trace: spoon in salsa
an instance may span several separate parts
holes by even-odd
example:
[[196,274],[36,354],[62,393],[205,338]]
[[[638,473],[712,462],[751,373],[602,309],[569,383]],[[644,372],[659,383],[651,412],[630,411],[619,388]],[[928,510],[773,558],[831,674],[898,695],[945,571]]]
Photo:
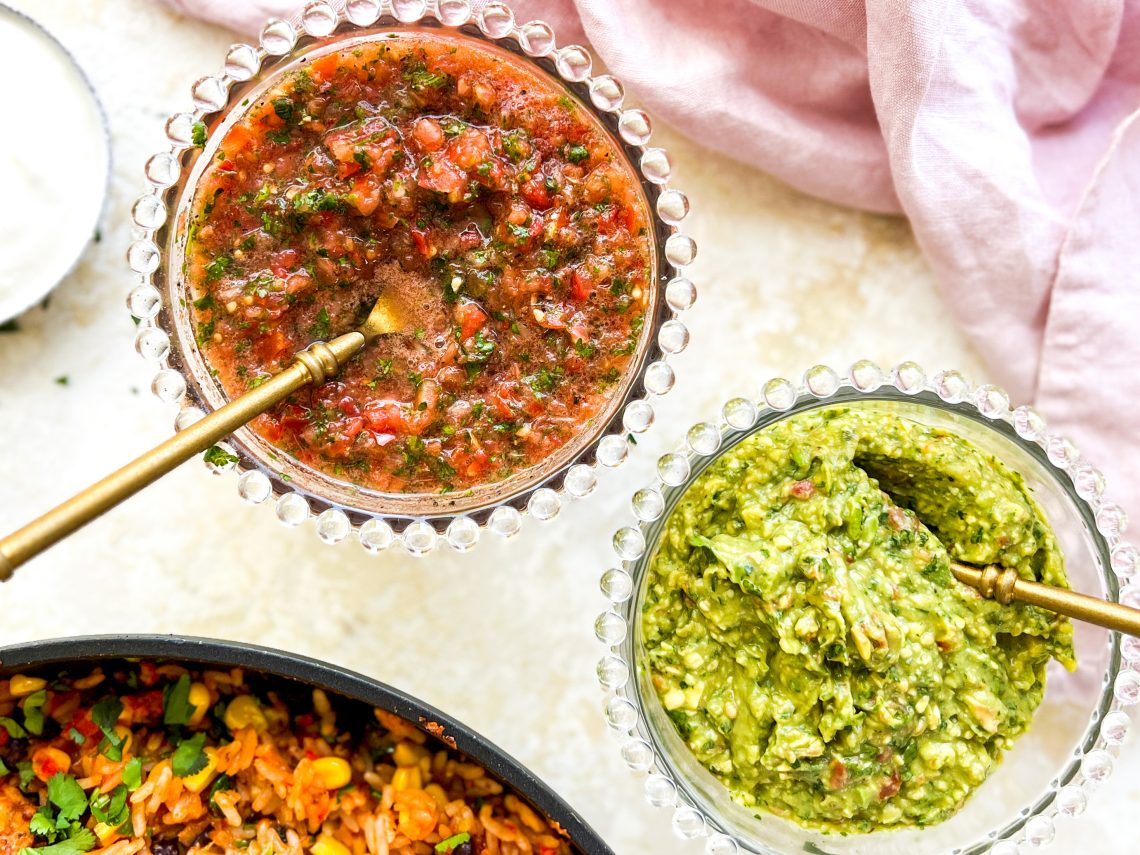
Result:
[[291,365],[257,387],[216,410],[68,500],[0,540],[0,582],[9,579],[17,567],[149,485],[195,455],[203,452],[260,414],[307,385],[319,385],[337,374],[346,363],[368,343],[380,337],[404,329],[406,312],[393,293],[395,289],[387,288],[380,294],[365,320],[357,329],[325,342],[314,342],[296,355]]

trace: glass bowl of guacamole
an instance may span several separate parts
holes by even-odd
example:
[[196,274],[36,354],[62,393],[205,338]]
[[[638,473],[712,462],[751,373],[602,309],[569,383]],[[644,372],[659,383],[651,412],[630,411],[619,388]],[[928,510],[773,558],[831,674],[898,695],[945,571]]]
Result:
[[609,725],[621,735],[623,760],[645,778],[646,798],[673,811],[673,828],[681,838],[707,836],[707,853],[1013,853],[1054,840],[1057,817],[1081,814],[1094,787],[1111,774],[1115,752],[1131,723],[1123,707],[1140,697],[1140,676],[1126,665],[1140,660],[1140,643],[1021,604],[1002,606],[952,579],[949,562],[1010,566],[1027,578],[1137,604],[1136,549],[1120,539],[1125,515],[1103,496],[1104,478],[1029,407],[1013,408],[1000,388],[970,385],[957,371],[929,376],[911,362],[886,373],[863,361],[843,377],[823,366],[810,369],[799,387],[783,379],[766,383],[760,403],[738,398],[725,404],[719,422],[694,425],[680,450],[660,458],[656,482],[633,495],[633,519],[613,537],[619,563],[604,572],[601,586],[612,606],[596,620],[596,633],[609,650],[599,664]]

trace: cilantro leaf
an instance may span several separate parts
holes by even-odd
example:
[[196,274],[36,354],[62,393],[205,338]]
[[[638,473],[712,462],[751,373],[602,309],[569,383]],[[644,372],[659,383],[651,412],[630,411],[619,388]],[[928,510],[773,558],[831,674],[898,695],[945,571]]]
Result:
[[172,772],[179,777],[188,777],[201,771],[207,764],[208,758],[203,749],[206,737],[206,733],[199,733],[193,737],[182,741],[174,752],[172,759]]
[[76,824],[71,827],[70,836],[61,842],[48,846],[34,848],[26,847],[20,849],[18,855],[81,855],[95,848],[96,840],[94,833]]
[[43,806],[34,814],[29,822],[28,828],[29,832],[39,837],[43,837],[53,841],[57,835],[57,831],[55,819],[51,814],[50,808]]
[[569,146],[566,152],[567,159],[576,164],[584,161],[588,159],[590,155],[589,151],[585,146],[579,145]]
[[30,761],[17,762],[17,770],[19,774],[19,786],[21,790],[26,791],[29,785],[35,776],[33,768]]
[[104,740],[100,743],[99,750],[109,759],[116,762],[122,759],[122,746],[125,739],[116,734],[114,728],[123,709],[122,701],[118,697],[111,696],[102,700],[91,709],[91,718],[104,734]]
[[288,97],[275,98],[273,102],[274,111],[278,118],[287,123],[291,121],[294,113],[295,105],[292,99]]
[[441,841],[435,845],[435,851],[441,853],[449,853],[459,846],[470,841],[470,834],[467,832],[460,832]]
[[[189,695],[191,682],[188,674],[184,673],[179,678],[177,682],[169,685],[164,689],[163,696],[164,709],[163,720],[164,725],[184,725],[188,723],[194,711],[189,702]],[[205,452],[205,460],[216,465],[224,465],[232,461],[236,463],[236,457],[227,453],[218,446],[213,446]]]
[[5,765],[2,759],[0,759],[0,777],[5,776],[9,774],[11,770]]
[[325,339],[329,336],[331,331],[330,316],[327,307],[322,307],[316,317],[314,322],[309,331],[309,334],[320,339]]
[[231,776],[223,773],[216,779],[210,787],[207,794],[207,803],[210,808],[214,809],[218,808],[213,798],[219,792],[233,789],[233,780]]
[[29,735],[22,726],[12,719],[7,717],[0,717],[0,724],[7,732],[10,737],[14,739],[19,738],[25,738]]
[[142,780],[142,759],[138,757],[134,757],[123,767],[122,774],[122,779],[128,790],[132,792],[141,786]]
[[123,710],[123,704],[121,700],[113,695],[103,699],[93,706],[91,710],[91,720],[107,735],[111,734]]
[[78,819],[88,809],[88,800],[84,791],[80,786],[73,775],[58,772],[48,782],[48,800],[58,808],[60,817],[70,820]]
[[192,129],[192,141],[193,145],[199,148],[204,148],[207,137],[207,132],[205,124],[200,121],[193,124]]
[[129,819],[129,810],[127,804],[128,790],[125,785],[120,784],[110,793],[99,793],[91,799],[90,806],[92,814],[96,820],[115,829]]
[[26,697],[24,704],[24,727],[32,735],[39,736],[43,734],[44,718],[42,708],[47,699],[47,693],[44,688]]

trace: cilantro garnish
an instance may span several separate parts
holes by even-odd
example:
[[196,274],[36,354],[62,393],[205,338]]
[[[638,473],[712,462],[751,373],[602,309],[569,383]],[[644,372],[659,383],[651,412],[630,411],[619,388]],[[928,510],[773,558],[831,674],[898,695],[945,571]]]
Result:
[[99,746],[99,750],[110,760],[117,762],[122,759],[122,748],[125,738],[118,735],[114,729],[123,708],[122,702],[118,697],[110,696],[97,703],[91,710],[91,719],[105,735]]
[[2,759],[0,759],[0,777],[5,776],[9,774],[11,770],[5,765]]
[[557,250],[547,249],[543,249],[540,253],[541,264],[547,269],[552,269],[556,267],[560,259],[560,252]]
[[26,697],[24,704],[24,727],[32,735],[39,736],[43,734],[44,718],[42,708],[47,698],[46,690],[42,689]]
[[203,749],[206,737],[206,733],[200,733],[192,737],[184,740],[179,744],[172,757],[172,772],[179,777],[186,777],[196,774],[206,767],[208,758]]
[[128,790],[132,792],[142,785],[142,759],[138,757],[134,757],[123,767],[122,774],[122,779]]
[[[204,462],[220,468],[238,462],[238,457],[215,445],[206,450],[203,456]],[[172,720],[166,716],[181,714],[181,707],[176,705],[173,709],[168,705],[164,710],[164,724],[171,725],[182,725],[187,723],[193,711],[188,705],[187,701],[189,686],[189,681],[187,676],[186,694],[178,703],[185,704],[187,710],[184,720]],[[178,683],[173,687],[168,687],[164,695],[164,700],[172,689],[177,690]]]
[[297,194],[293,199],[293,207],[299,212],[303,213],[333,211],[342,211],[345,206],[344,201],[337,195],[319,187]]
[[[189,702],[189,695],[191,682],[189,675],[184,673],[179,677],[178,681],[167,686],[163,693],[163,704],[164,708],[163,719],[164,725],[184,725],[188,723],[194,711]],[[236,462],[237,458],[215,445],[205,452],[204,459],[215,466],[223,466],[231,462]]]
[[584,145],[574,145],[567,148],[566,155],[567,159],[574,163],[580,163],[588,159],[590,155],[589,151]]
[[448,85],[451,79],[448,74],[430,71],[423,62],[405,62],[402,77],[408,82],[413,91],[421,91],[428,88],[440,89]]
[[73,824],[69,831],[69,837],[55,844],[41,847],[25,847],[19,850],[18,855],[81,855],[94,849],[96,844],[96,838],[93,832],[77,824]]
[[331,330],[330,321],[330,316],[327,307],[322,307],[318,313],[314,322],[309,331],[310,335],[320,339],[326,339],[330,334]]
[[274,113],[283,121],[287,123],[291,121],[294,113],[295,105],[291,98],[285,97],[281,97],[273,100]]
[[576,339],[573,343],[575,349],[579,356],[586,360],[592,357],[595,352],[595,348],[587,343],[583,340]]
[[199,148],[204,148],[207,136],[206,125],[200,121],[193,124],[191,136],[193,145]]
[[86,737],[79,731],[75,727],[71,727],[68,732],[68,737],[78,746],[83,746],[86,742]]
[[233,264],[233,258],[227,255],[223,255],[215,258],[205,266],[207,282],[211,282],[221,278]]
[[367,152],[364,149],[358,148],[354,152],[354,161],[360,166],[362,170],[367,171],[372,168],[372,161]]
[[77,820],[87,810],[88,804],[87,796],[76,780],[74,776],[60,772],[54,775],[48,782],[47,789],[49,802],[58,808],[60,818],[68,820]]
[[470,834],[467,832],[460,832],[441,841],[435,845],[435,851],[441,853],[449,853],[462,844],[470,841]]
[[129,810],[127,804],[128,790],[125,785],[121,784],[109,793],[98,793],[91,798],[90,805],[91,813],[96,820],[113,828],[118,827],[129,819]]

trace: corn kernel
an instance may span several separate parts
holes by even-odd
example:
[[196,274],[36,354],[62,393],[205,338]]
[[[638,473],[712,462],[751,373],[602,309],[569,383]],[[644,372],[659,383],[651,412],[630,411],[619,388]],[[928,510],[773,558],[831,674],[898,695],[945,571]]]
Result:
[[207,758],[206,765],[198,772],[181,780],[184,788],[194,793],[201,793],[212,781],[216,775],[217,769],[217,755],[215,750],[207,747],[204,751]]
[[323,757],[313,761],[313,769],[316,779],[320,785],[330,790],[337,790],[347,785],[351,780],[352,770],[348,762],[341,757]]
[[188,722],[191,727],[197,726],[203,719],[209,708],[210,700],[210,695],[209,691],[205,685],[199,682],[191,683],[188,695],[188,700],[193,710]]
[[10,693],[13,697],[23,697],[34,693],[45,688],[47,684],[46,680],[36,677],[30,677],[23,675],[15,675],[11,677],[9,689]]
[[424,789],[438,804],[442,810],[448,803],[448,799],[446,793],[439,784],[432,783],[427,785]]
[[399,767],[394,774],[392,782],[393,788],[397,791],[422,788],[422,779],[420,769],[414,765],[407,767]]
[[121,741],[121,750],[125,753],[129,750],[133,742],[133,737],[129,728],[126,725],[116,724],[113,730],[116,735]]
[[101,846],[107,846],[121,838],[117,828],[108,825],[102,822],[97,822],[94,829],[94,832],[98,839]]
[[421,755],[420,751],[412,743],[406,742],[400,742],[395,747],[393,754],[393,761],[398,766],[418,766]]
[[234,732],[245,727],[252,727],[259,732],[266,731],[268,723],[258,701],[252,695],[242,695],[235,698],[227,707],[223,717],[224,722],[229,729]]
[[351,850],[344,844],[330,836],[325,835],[320,837],[310,846],[310,852],[314,855],[352,855]]

